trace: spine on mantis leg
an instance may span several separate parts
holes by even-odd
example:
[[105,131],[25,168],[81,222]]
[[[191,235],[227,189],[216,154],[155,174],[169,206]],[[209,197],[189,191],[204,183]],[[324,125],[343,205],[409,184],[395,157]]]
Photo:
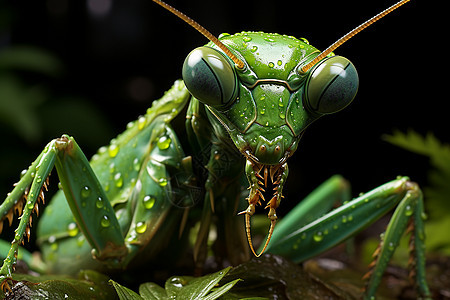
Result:
[[[29,238],[32,219],[31,215],[33,211],[37,211],[37,203],[38,199],[44,199],[43,191],[42,189],[47,187],[47,179],[54,165],[56,158],[56,152],[52,149],[54,145],[55,141],[51,141],[28,170],[2,205],[0,209],[1,210],[11,209],[11,204],[21,200],[22,195],[26,199],[18,227],[15,232],[15,235],[11,247],[0,271],[0,279],[10,278],[17,262],[18,250],[19,244],[23,242],[24,234]],[[27,189],[31,182],[31,188]],[[7,214],[11,214],[10,210]],[[6,282],[5,280],[2,285]]]

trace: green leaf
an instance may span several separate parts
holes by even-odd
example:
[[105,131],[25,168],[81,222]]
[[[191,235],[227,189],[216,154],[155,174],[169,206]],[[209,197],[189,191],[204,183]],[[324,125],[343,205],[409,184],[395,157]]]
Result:
[[236,283],[240,281],[240,279],[236,279],[236,280],[229,282],[221,287],[215,290],[204,298],[204,300],[213,300],[218,298],[223,295],[231,289]]
[[113,285],[120,299],[121,300],[142,300],[145,298],[143,298],[139,295],[133,291],[119,284],[112,280],[108,281]]
[[170,299],[191,300],[215,300],[227,293],[240,279],[235,279],[221,286],[217,285],[230,270],[231,266],[215,273],[196,278],[188,276],[173,276],[166,281],[165,285],[165,289],[154,283],[145,283],[140,285],[139,292],[142,298],[134,298],[137,294],[113,282],[114,286],[119,294],[120,299],[134,299],[157,300]]
[[35,276],[20,274],[13,274],[13,280],[17,282],[11,285],[12,291],[5,294],[8,299],[80,299],[115,299],[116,296],[113,288],[108,283],[108,277],[95,271],[82,271],[77,278],[61,275],[44,275],[36,277]]
[[63,68],[61,62],[52,54],[42,49],[31,46],[10,46],[3,49],[0,53],[0,71],[14,71],[19,70],[30,71],[51,76],[56,76],[60,74]]
[[217,285],[222,278],[227,274],[231,267],[222,270],[218,272],[194,279],[187,284],[183,289],[180,289],[180,293],[177,296],[181,299],[192,299],[192,300],[201,298],[206,296],[210,292],[213,287]]
[[148,283],[141,284],[139,287],[139,292],[142,297],[147,300],[163,300],[168,298],[168,296],[166,292],[163,288],[156,284],[151,282],[146,282]]

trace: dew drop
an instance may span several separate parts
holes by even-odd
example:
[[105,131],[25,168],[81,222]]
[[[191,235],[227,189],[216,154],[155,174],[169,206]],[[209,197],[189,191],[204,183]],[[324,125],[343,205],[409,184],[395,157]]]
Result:
[[117,188],[121,188],[123,185],[123,179],[121,175],[121,173],[116,173],[114,177],[115,185]]
[[23,176],[27,173],[26,172],[29,170],[25,169],[21,171],[23,172],[20,173],[20,179],[24,177]]
[[84,244],[85,238],[83,235],[80,235],[77,240],[77,242],[76,242],[78,247],[80,247]]
[[258,48],[257,46],[254,46],[249,50],[254,53],[255,52],[259,49]]
[[98,197],[96,201],[96,207],[100,209],[101,208],[104,206],[104,201],[102,197]]
[[271,68],[275,67],[274,66],[274,63],[273,62],[269,62],[268,66]]
[[245,36],[244,38],[243,36],[243,41],[245,42],[249,42],[253,39],[251,37]]
[[101,226],[105,228],[110,226],[110,221],[108,216],[104,215],[101,219],[100,224],[101,222]]
[[323,233],[320,231],[319,231],[315,233],[314,232],[313,239],[316,242],[321,242],[323,239]]
[[113,144],[111,144],[108,149],[109,156],[112,158],[113,158],[118,154],[119,148],[117,145]]
[[305,38],[300,38],[300,40],[304,43],[309,45],[309,41]]
[[280,113],[279,115],[280,119],[285,119],[285,114],[284,113]]
[[101,154],[106,152],[107,150],[108,149],[104,146],[103,146],[99,148],[98,153]]
[[147,228],[147,224],[144,222],[138,222],[136,225],[136,232],[141,234],[145,232]]
[[141,116],[138,120],[138,129],[141,130],[145,127],[146,123],[146,118],[143,116]]
[[113,161],[109,166],[109,171],[111,174],[115,172],[115,164]]
[[388,249],[391,251],[393,251],[395,248],[394,244],[391,242],[388,244]]
[[69,236],[73,237],[77,235],[79,231],[77,226],[75,222],[73,222],[69,224],[67,228],[67,233],[68,231]]
[[156,200],[155,197],[148,195],[143,198],[143,204],[146,209],[150,209],[153,208],[154,205]]
[[167,178],[160,178],[158,182],[161,187],[163,187],[167,185],[168,183],[168,182]]
[[157,145],[160,150],[163,150],[168,149],[171,143],[171,139],[166,136],[163,136],[158,139]]
[[281,66],[282,65],[282,61],[280,60],[278,60],[277,63],[278,66]]
[[135,158],[133,162],[133,166],[135,171],[139,171],[140,169],[140,163],[138,158]]
[[342,223],[345,223],[343,224],[347,223],[348,220],[346,215],[343,215],[342,218]]
[[81,196],[82,198],[86,198],[90,196],[91,192],[90,188],[88,186],[84,186],[81,190]]
[[405,209],[405,216],[411,216],[413,214],[413,210],[410,205],[407,205]]

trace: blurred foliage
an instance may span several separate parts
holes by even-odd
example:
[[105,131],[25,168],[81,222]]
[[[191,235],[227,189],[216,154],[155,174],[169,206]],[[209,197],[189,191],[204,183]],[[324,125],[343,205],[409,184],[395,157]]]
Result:
[[28,142],[36,142],[39,138],[42,132],[42,128],[36,108],[43,104],[49,96],[43,84],[29,83],[24,82],[22,72],[28,72],[51,77],[57,76],[61,74],[62,68],[61,63],[51,55],[45,51],[37,48],[22,46],[11,46],[0,51],[0,122],[3,122],[21,137]]
[[87,100],[76,96],[72,96],[68,93],[61,95],[54,92],[58,83],[57,79],[63,76],[63,65],[56,57],[44,50],[29,46],[10,46],[0,50],[0,122],[15,132],[18,137],[30,144],[42,142],[42,137],[48,134],[58,134],[62,130],[73,130],[82,136],[81,139],[94,140],[111,132],[101,112]]
[[395,145],[415,153],[428,157],[431,167],[428,173],[428,185],[423,188],[425,200],[425,206],[430,219],[425,223],[427,238],[426,242],[428,251],[438,251],[443,254],[450,255],[450,235],[442,228],[450,228],[450,145],[439,141],[431,132],[424,136],[412,130],[410,130],[405,133],[398,131],[394,131],[392,135],[386,135],[383,139]]

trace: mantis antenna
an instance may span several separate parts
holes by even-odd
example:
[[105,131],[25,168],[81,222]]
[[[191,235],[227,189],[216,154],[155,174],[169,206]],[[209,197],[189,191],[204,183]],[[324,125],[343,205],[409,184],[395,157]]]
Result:
[[328,55],[337,48],[354,36],[366,28],[382,18],[396,9],[410,1],[411,0],[402,0],[393,5],[360,25],[342,37],[317,56],[317,57],[307,64],[301,67],[301,72],[305,73],[317,63]]
[[237,68],[242,69],[245,67],[244,63],[231,52],[221,41],[206,29],[194,20],[189,17],[183,13],[166,3],[162,1],[158,0],[151,0],[161,6],[175,15],[184,21],[199,32],[216,45],[234,62]]

